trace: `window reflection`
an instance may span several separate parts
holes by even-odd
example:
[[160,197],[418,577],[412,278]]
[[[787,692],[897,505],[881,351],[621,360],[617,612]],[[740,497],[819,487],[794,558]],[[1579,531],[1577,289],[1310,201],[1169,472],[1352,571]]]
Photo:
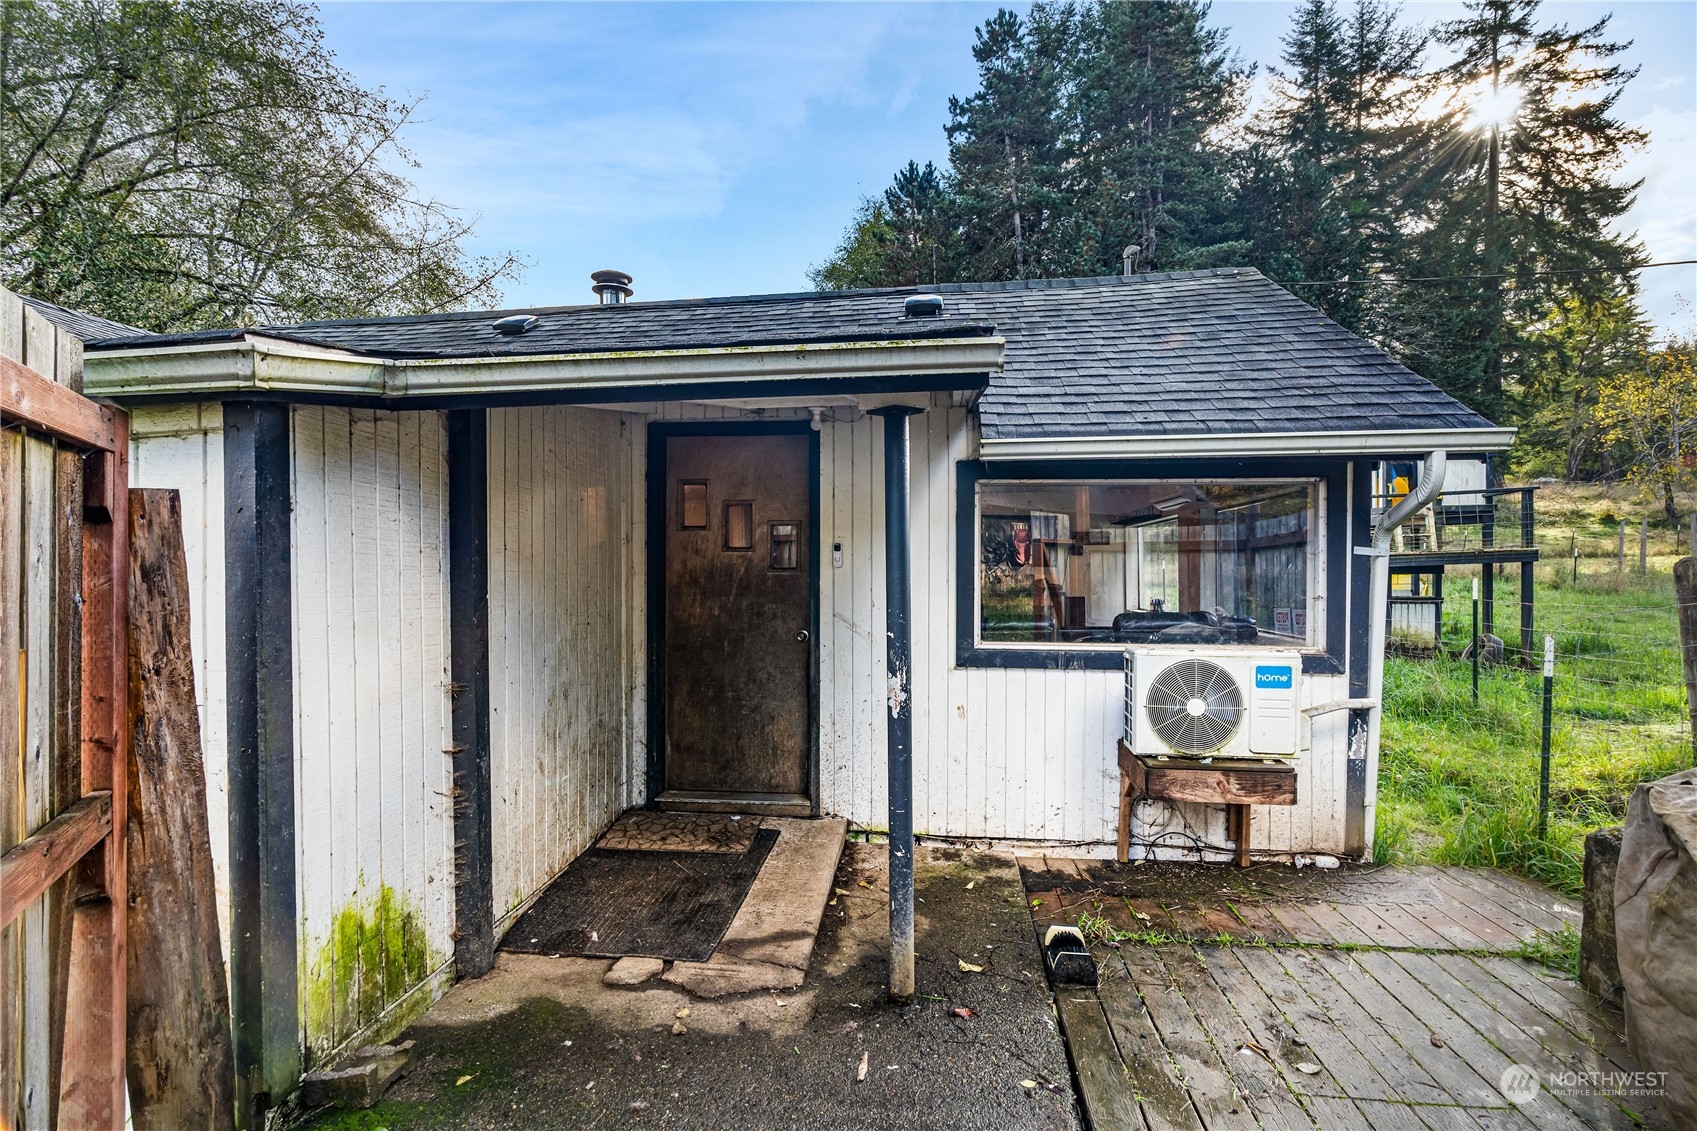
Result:
[[979,483],[980,638],[983,642],[1235,644],[1313,644],[1309,610],[1309,561],[1316,491],[1313,483],[988,481]]

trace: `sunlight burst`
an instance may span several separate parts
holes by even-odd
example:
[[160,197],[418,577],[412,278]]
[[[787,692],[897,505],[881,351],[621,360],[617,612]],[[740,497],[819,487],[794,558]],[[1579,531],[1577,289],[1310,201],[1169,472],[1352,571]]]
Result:
[[1470,129],[1483,130],[1493,127],[1505,127],[1512,121],[1520,106],[1521,96],[1518,88],[1511,84],[1502,84],[1494,91],[1486,84],[1467,98],[1468,112],[1467,124]]

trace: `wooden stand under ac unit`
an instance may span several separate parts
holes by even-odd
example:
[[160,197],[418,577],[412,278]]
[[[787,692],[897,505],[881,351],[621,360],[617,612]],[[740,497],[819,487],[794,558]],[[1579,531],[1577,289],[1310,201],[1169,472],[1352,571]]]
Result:
[[1180,759],[1159,759],[1135,754],[1122,738],[1118,743],[1118,760],[1121,773],[1117,859],[1125,863],[1129,857],[1131,803],[1139,798],[1221,804],[1227,807],[1227,834],[1237,845],[1237,862],[1242,868],[1249,865],[1249,809],[1250,805],[1295,805],[1297,797],[1295,768],[1289,764],[1242,759],[1215,759],[1207,763]]

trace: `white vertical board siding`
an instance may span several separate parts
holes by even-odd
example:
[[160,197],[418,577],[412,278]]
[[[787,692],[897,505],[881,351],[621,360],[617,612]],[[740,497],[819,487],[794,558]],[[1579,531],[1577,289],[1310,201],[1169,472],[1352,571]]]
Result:
[[228,758],[226,737],[224,477],[222,407],[217,404],[189,404],[131,409],[130,484],[137,488],[172,488],[179,492],[190,595],[191,645],[207,794],[207,812],[217,907],[227,955],[230,935],[230,897],[228,877]]
[[[1105,844],[1115,839],[1119,774],[1115,750],[1123,719],[1123,675],[1119,672],[956,667],[956,462],[976,458],[976,421],[940,396],[929,412],[910,421],[915,829],[935,836]],[[887,825],[884,629],[882,424],[864,415],[850,422],[825,424],[821,432],[820,744],[822,810],[877,830]],[[1299,805],[1287,810],[1259,806],[1252,811],[1251,844],[1261,851],[1342,851],[1344,823],[1345,715],[1338,712],[1315,723],[1313,749],[1299,764]],[[1136,837],[1182,830],[1217,846],[1225,843],[1224,813],[1219,807],[1140,805]],[[1304,706],[1345,698],[1347,681],[1341,677],[1305,677]],[[843,544],[843,566],[831,566],[832,544]],[[1323,591],[1324,571],[1316,571],[1316,591]]]
[[505,920],[586,848],[625,806],[641,797],[635,770],[645,756],[640,729],[644,615],[641,547],[643,424],[637,417],[595,409],[541,407],[490,411],[488,420],[491,754],[494,900],[497,920]]
[[297,406],[292,414],[292,540],[299,933],[302,1018],[310,1061],[321,1062],[345,1044],[395,1032],[428,1003],[442,982],[452,953],[454,860],[451,803],[446,439],[442,414]]

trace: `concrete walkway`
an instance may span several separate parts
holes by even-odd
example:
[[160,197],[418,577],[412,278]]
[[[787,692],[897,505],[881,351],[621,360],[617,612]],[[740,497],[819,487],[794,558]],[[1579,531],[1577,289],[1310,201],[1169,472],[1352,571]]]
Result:
[[1008,855],[923,849],[917,858],[919,1001],[905,1010],[886,1003],[887,898],[883,847],[851,844],[843,853],[805,976],[790,991],[731,994],[706,1000],[659,978],[628,989],[602,983],[611,961],[503,954],[490,976],[459,985],[404,1036],[417,1040],[418,1061],[375,1110],[324,1114],[306,1121],[312,1127],[493,1128],[655,1127],[787,1131],[804,1128],[1045,1129],[1072,1131],[1079,1127],[1065,1058],[1017,867]]

